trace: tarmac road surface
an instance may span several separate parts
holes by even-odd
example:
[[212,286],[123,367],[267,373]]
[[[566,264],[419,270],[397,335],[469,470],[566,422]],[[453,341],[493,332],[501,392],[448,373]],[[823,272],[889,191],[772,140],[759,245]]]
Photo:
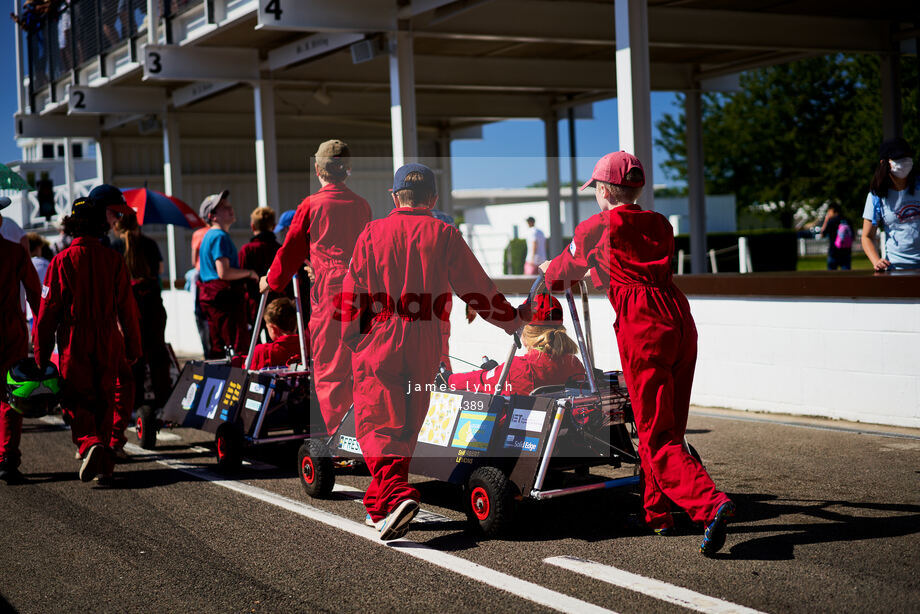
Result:
[[237,477],[216,474],[210,434],[189,430],[164,431],[153,454],[135,447],[133,461],[119,466],[111,490],[79,482],[69,432],[55,419],[27,420],[22,445],[28,485],[0,486],[0,611],[41,612],[543,612],[916,612],[920,598],[920,431],[704,409],[693,409],[688,436],[717,483],[732,496],[740,509],[722,552],[713,560],[697,553],[701,530],[684,521],[678,537],[655,537],[629,527],[628,516],[638,510],[636,493],[605,491],[522,505],[514,531],[507,538],[488,540],[467,531],[458,489],[417,477],[424,511],[406,538],[385,546],[363,522],[362,491],[370,479],[358,470],[340,473],[332,500],[308,500],[295,472],[296,444],[257,449]]

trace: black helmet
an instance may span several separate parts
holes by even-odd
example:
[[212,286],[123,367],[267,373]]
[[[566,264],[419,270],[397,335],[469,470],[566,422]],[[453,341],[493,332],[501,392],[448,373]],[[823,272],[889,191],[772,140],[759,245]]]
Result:
[[6,387],[9,405],[17,412],[28,418],[37,418],[46,415],[57,403],[60,391],[60,375],[56,366],[50,363],[43,368],[38,367],[33,359],[27,357],[13,365],[7,374]]

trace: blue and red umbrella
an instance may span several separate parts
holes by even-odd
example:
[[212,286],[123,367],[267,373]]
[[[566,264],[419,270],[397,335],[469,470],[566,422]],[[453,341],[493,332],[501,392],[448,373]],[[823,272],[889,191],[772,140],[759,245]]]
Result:
[[191,207],[179,199],[147,188],[128,189],[122,192],[129,207],[136,213],[139,224],[169,224],[192,228],[198,228],[206,226],[205,222],[197,215]]

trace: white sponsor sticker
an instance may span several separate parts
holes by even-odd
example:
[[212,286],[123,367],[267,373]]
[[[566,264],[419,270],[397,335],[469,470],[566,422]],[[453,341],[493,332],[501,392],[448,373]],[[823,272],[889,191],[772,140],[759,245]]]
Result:
[[259,411],[262,404],[260,400],[252,399],[247,399],[245,405],[246,408],[253,411]]
[[573,239],[569,246],[569,250],[571,255],[574,257],[576,254],[577,249],[575,241]]
[[43,299],[47,297],[50,292],[50,287],[46,285],[42,286],[41,296]]
[[265,387],[257,382],[251,382],[249,389],[249,391],[255,394],[263,395],[265,391]]
[[485,379],[489,379],[493,377],[496,374],[498,367],[491,369],[487,374],[486,373]]
[[546,416],[546,412],[522,409],[514,409],[511,418],[509,425],[509,429],[523,430],[531,432],[542,432],[543,426]]
[[358,441],[355,437],[345,435],[341,435],[339,441],[339,449],[358,454],[363,454]]

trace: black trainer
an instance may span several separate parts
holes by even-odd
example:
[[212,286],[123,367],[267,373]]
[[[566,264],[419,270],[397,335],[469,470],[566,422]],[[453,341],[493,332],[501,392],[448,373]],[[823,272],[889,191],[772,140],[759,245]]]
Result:
[[700,545],[699,550],[704,556],[711,557],[724,546],[726,535],[726,525],[730,517],[734,516],[736,508],[733,502],[727,501],[719,507],[713,520],[706,526],[703,539]]

